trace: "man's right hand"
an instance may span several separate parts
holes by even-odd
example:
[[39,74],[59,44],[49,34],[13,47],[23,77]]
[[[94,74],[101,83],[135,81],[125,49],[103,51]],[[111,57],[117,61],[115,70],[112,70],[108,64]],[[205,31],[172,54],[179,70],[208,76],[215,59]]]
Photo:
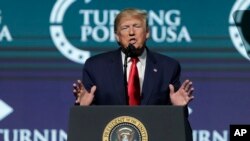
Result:
[[77,104],[83,106],[87,106],[91,104],[94,98],[94,94],[96,90],[96,86],[95,85],[91,87],[91,89],[89,93],[85,88],[83,84],[80,80],[77,80],[77,82],[73,84],[73,93],[76,98],[75,104]]

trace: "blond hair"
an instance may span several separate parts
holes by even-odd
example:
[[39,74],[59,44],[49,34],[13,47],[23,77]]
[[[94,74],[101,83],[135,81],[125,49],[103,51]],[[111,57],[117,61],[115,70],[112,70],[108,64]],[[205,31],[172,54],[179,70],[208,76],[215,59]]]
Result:
[[118,25],[119,25],[122,18],[127,17],[133,17],[135,16],[139,18],[145,23],[146,29],[148,28],[148,21],[147,23],[148,18],[147,13],[144,11],[139,9],[133,8],[127,8],[123,10],[116,16],[114,23],[114,32],[117,33]]

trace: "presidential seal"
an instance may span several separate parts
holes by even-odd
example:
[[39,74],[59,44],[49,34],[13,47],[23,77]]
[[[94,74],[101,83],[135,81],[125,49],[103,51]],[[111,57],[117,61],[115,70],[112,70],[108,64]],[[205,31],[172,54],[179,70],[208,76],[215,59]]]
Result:
[[103,134],[102,141],[148,141],[148,135],[145,126],[137,119],[133,117],[127,116],[120,116],[122,117],[118,117],[109,122],[105,128]]

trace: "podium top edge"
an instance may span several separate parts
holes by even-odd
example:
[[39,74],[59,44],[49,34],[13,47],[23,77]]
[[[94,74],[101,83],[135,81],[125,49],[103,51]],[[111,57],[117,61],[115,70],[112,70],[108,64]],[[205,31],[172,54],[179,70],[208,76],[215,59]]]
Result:
[[158,108],[156,109],[161,108],[179,109],[183,109],[187,106],[181,106],[165,105],[144,105],[136,106],[120,105],[94,105],[90,106],[72,106],[71,109],[80,109],[85,108],[83,109],[88,108],[88,109],[105,108],[110,108],[114,109],[119,108],[124,108],[137,109],[146,108],[150,109],[153,108]]

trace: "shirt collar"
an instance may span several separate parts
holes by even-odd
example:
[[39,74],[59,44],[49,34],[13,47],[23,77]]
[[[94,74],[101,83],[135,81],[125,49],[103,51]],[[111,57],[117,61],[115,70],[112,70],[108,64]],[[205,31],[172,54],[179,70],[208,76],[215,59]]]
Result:
[[[139,57],[138,55],[139,62],[143,65],[147,64],[146,63],[147,49],[145,48],[143,52]],[[124,63],[125,55],[121,50],[122,59],[123,65]],[[128,57],[127,62],[130,62],[130,57]]]

